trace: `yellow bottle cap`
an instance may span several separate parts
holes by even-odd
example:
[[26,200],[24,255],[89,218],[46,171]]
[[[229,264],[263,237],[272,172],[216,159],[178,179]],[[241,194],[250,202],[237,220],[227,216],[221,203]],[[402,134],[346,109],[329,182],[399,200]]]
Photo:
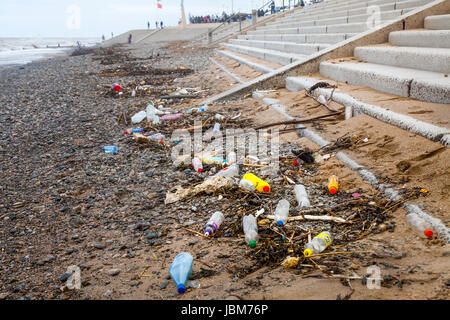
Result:
[[304,255],[305,257],[309,257],[312,256],[312,250],[310,249],[305,249],[304,251]]

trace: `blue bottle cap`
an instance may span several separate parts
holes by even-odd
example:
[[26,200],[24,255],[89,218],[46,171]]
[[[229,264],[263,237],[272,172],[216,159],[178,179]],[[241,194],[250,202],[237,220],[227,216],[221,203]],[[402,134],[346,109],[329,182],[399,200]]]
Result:
[[183,294],[185,291],[186,290],[185,285],[181,284],[180,283],[177,287],[177,290],[179,294]]
[[280,220],[278,220],[277,223],[278,226],[282,226],[285,224]]

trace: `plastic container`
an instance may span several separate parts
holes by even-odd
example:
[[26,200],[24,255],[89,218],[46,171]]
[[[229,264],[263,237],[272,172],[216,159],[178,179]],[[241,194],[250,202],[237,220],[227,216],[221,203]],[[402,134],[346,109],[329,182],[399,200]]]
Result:
[[330,193],[331,194],[333,195],[337,193],[339,188],[338,181],[338,180],[337,176],[333,175],[329,177],[329,179],[328,186],[327,186]]
[[205,226],[204,233],[205,236],[209,236],[217,231],[220,226],[223,222],[224,221],[224,217],[222,213],[220,212],[215,212],[210,218],[206,224]]
[[227,178],[231,178],[236,176],[239,175],[239,166],[236,164],[234,164],[221,170],[213,176],[221,176]]
[[115,83],[114,82],[111,86],[112,91],[117,92],[122,90],[121,86],[119,84]]
[[236,163],[237,160],[236,153],[232,151],[228,154],[226,162],[229,164],[227,165],[231,165],[235,163]]
[[406,219],[410,224],[422,238],[432,238],[433,236],[432,226],[418,215],[414,213],[410,213],[406,215]]
[[136,92],[134,89],[131,94],[132,97],[135,97],[136,93]]
[[177,286],[177,290],[179,294],[185,293],[186,288],[186,282],[190,274],[192,269],[193,259],[192,255],[186,252],[182,252],[175,257],[170,267],[169,272],[172,279]]
[[239,187],[248,191],[252,191],[252,192],[256,190],[255,186],[251,181],[243,179],[241,179],[239,183]]
[[220,123],[215,123],[214,127],[213,128],[213,134],[216,135],[220,133]]
[[129,134],[131,135],[135,133],[142,133],[144,132],[143,128],[138,128],[136,129],[130,128],[126,130],[125,129],[124,134]]
[[158,142],[162,144],[166,144],[165,138],[164,135],[160,134],[161,133],[158,133],[151,135],[147,137],[150,140],[156,142]]
[[277,224],[277,225],[282,226],[286,224],[288,218],[289,212],[290,203],[286,200],[285,199],[281,199],[278,203],[275,212],[275,220]]
[[220,114],[216,114],[215,117],[216,120],[221,121],[223,121],[227,118],[226,117]]
[[204,112],[208,110],[208,106],[206,104],[205,106],[198,108],[192,108],[186,111],[186,113],[189,113],[187,114],[191,113],[200,112]]
[[304,255],[305,257],[309,257],[314,254],[318,254],[323,251],[330,245],[332,241],[331,234],[328,232],[322,232],[313,238],[311,242],[307,243],[305,246]]
[[193,165],[195,171],[198,172],[202,172],[203,170],[203,168],[201,160],[195,157],[194,157],[192,161],[192,165]]
[[300,184],[296,184],[294,188],[294,191],[298,205],[301,208],[305,208],[310,207],[310,202],[308,198],[306,190],[304,186]]
[[253,183],[255,187],[256,190],[260,192],[270,192],[271,188],[269,184],[263,180],[251,173],[248,173],[244,175],[242,179],[247,180]]
[[146,108],[147,115],[152,114],[159,115],[164,114],[164,112],[156,108],[151,104],[149,103]]
[[226,161],[225,159],[218,157],[202,157],[201,160],[203,164],[215,164],[224,165]]
[[243,217],[243,228],[245,236],[245,240],[248,245],[252,248],[256,248],[256,243],[258,240],[258,229],[256,221],[256,218],[252,215],[248,215]]
[[179,119],[184,115],[181,113],[177,113],[179,114],[175,114],[165,115],[161,117],[161,120],[172,120]]
[[118,150],[117,146],[105,146],[101,149],[106,153],[117,153],[118,151]]
[[139,123],[147,117],[147,115],[146,111],[141,111],[132,116],[131,120],[133,124]]

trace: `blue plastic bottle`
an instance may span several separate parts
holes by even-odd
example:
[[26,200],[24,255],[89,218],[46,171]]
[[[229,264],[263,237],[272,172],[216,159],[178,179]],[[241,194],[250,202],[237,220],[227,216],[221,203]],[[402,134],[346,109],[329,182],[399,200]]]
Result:
[[104,146],[102,150],[106,153],[114,153],[118,152],[118,148],[115,146]]
[[186,289],[185,284],[191,272],[192,267],[193,259],[192,255],[186,252],[182,252],[175,257],[171,265],[169,272],[171,277],[177,286],[177,290],[179,294],[184,293]]

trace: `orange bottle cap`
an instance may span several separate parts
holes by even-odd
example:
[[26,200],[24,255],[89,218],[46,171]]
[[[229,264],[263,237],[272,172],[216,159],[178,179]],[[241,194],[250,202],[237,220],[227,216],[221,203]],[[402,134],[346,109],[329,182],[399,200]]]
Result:
[[429,229],[426,229],[424,232],[425,236],[429,238],[432,238],[433,235],[433,231]]
[[337,189],[333,187],[331,187],[330,189],[329,187],[329,192],[333,195],[337,193]]

